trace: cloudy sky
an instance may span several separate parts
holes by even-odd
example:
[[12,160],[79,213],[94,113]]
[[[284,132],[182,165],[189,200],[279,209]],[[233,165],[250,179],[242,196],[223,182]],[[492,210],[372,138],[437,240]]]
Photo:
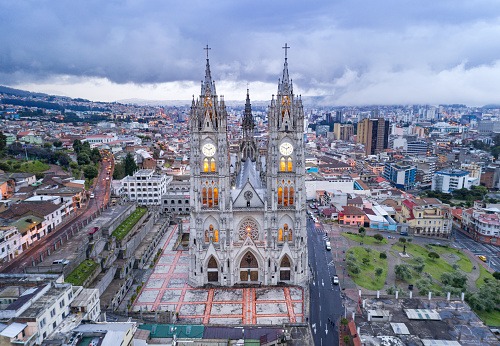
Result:
[[294,82],[295,93],[305,96],[323,96],[332,105],[400,104],[421,103],[463,103],[473,106],[500,102],[500,0],[337,0],[296,1],[174,0],[105,0],[0,0],[0,84],[35,91],[106,101],[136,98],[154,100],[185,100],[200,93],[200,82],[204,75],[205,59],[204,45],[210,45],[210,62],[218,93],[230,100],[244,100],[247,83],[253,100],[268,100],[277,89],[277,82],[282,70],[284,53],[282,47],[286,42],[291,48],[288,52],[289,70]]

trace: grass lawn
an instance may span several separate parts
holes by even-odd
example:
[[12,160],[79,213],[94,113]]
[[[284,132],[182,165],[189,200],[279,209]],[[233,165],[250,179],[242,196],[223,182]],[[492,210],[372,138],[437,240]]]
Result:
[[379,242],[374,238],[371,236],[366,236],[362,237],[362,236],[358,234],[354,234],[346,233],[345,232],[341,235],[351,240],[355,241],[359,243],[362,242],[366,245],[380,245],[387,244],[387,239],[384,238],[381,242]]
[[96,262],[86,259],[66,277],[65,281],[72,284],[76,286],[82,286],[86,279],[94,272],[98,265]]
[[134,212],[127,217],[112,233],[113,236],[118,240],[122,240],[135,225],[139,220],[146,212],[147,208],[142,207],[138,207]]
[[[406,252],[410,254],[413,257],[422,257],[425,263],[424,272],[428,273],[434,280],[441,281],[441,275],[444,273],[450,272],[450,273],[455,271],[451,265],[441,258],[435,260],[431,260],[428,256],[429,251],[423,247],[412,243],[406,243]],[[403,252],[403,244],[398,242],[391,247],[397,252]],[[405,262],[409,262],[409,260],[405,260]]]
[[[379,256],[380,252],[375,250],[368,252],[363,247],[357,246],[358,247],[353,247],[348,250],[346,256],[353,254],[356,259],[355,261],[360,270],[360,273],[355,275],[349,272],[349,274],[355,283],[360,286],[370,290],[379,290],[383,288],[386,279],[388,267],[387,263],[387,259],[380,259]],[[375,268],[382,268],[383,270],[381,276],[377,277],[375,274]],[[365,265],[362,261],[363,258],[371,259],[369,263]]]
[[475,312],[478,316],[486,325],[494,327],[500,327],[500,312],[498,311],[487,312],[485,311],[475,311]]
[[461,270],[468,273],[472,272],[473,265],[467,255],[466,255],[461,251],[457,249],[451,247],[433,246],[432,247],[432,251],[437,253],[441,256],[443,256],[447,254],[452,254],[457,256],[461,258],[454,264],[457,264]]
[[479,278],[476,281],[476,287],[479,288],[485,284],[485,279],[495,280],[492,274],[486,270],[483,266],[479,264],[480,274]]
[[47,164],[37,160],[25,161],[12,160],[8,160],[4,163],[9,166],[4,168],[10,172],[31,173],[35,174],[37,173],[41,173],[50,169],[50,166]]

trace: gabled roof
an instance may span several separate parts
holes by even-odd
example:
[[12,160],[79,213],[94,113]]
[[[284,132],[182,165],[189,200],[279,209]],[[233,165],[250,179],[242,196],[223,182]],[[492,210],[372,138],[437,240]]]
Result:
[[359,208],[358,207],[350,206],[344,206],[342,211],[344,215],[360,215],[364,216],[365,214],[365,212]]

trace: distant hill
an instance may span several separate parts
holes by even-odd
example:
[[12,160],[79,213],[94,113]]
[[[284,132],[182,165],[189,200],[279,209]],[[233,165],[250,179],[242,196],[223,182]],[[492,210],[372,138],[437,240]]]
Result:
[[41,93],[35,93],[23,90],[17,89],[12,88],[0,85],[0,93],[15,96],[26,97],[30,96],[43,97],[48,97],[49,95]]

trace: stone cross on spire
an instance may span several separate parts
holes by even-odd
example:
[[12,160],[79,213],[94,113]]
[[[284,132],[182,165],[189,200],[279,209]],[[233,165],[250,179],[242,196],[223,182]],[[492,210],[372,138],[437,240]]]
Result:
[[206,50],[207,60],[209,59],[209,50],[211,50],[211,48],[209,48],[208,43],[205,48],[202,49]]
[[286,42],[284,47],[282,47],[285,51],[285,59],[287,59],[287,50],[291,47],[287,45],[287,44]]

